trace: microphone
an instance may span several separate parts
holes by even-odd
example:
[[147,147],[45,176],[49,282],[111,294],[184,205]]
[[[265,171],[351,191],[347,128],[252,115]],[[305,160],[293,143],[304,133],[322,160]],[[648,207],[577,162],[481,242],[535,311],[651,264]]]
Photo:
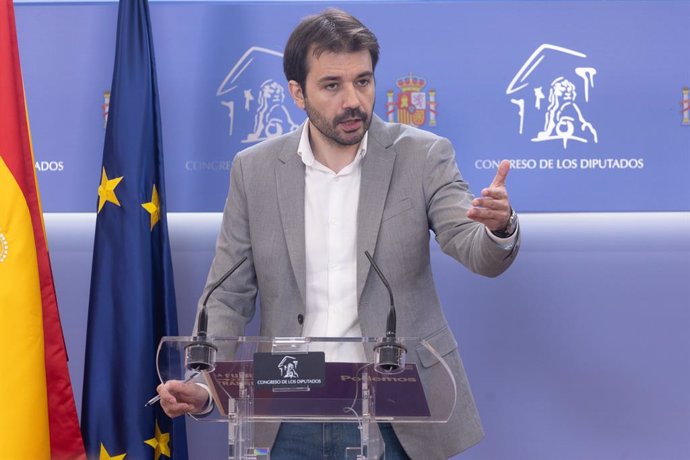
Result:
[[375,370],[380,373],[389,374],[396,374],[403,371],[406,351],[405,347],[399,343],[396,338],[397,321],[393,293],[391,288],[387,280],[377,265],[368,251],[364,252],[370,263],[386,288],[388,292],[390,300],[390,308],[387,318],[385,336],[382,341],[373,348],[376,356]]
[[185,365],[187,369],[196,373],[207,372],[212,372],[215,368],[215,358],[217,350],[216,346],[206,340],[208,327],[208,318],[206,305],[212,293],[244,263],[248,258],[245,256],[224,274],[217,282],[212,285],[204,299],[197,318],[197,333],[192,338],[192,342],[185,347]]

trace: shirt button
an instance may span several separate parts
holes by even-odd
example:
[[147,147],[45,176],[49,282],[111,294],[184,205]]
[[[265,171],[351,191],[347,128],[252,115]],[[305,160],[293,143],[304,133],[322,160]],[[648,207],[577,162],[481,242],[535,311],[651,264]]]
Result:
[[297,319],[298,323],[301,325],[303,324],[304,320],[304,315],[302,314],[298,314]]

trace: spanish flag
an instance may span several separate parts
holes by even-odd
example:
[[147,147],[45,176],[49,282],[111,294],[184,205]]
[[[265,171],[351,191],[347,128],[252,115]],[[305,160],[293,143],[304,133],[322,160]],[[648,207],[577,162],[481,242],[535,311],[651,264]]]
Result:
[[0,329],[3,374],[0,378],[0,460],[76,459],[85,457],[67,365],[67,359],[57,305],[47,246],[35,172],[19,58],[12,0],[0,0]]

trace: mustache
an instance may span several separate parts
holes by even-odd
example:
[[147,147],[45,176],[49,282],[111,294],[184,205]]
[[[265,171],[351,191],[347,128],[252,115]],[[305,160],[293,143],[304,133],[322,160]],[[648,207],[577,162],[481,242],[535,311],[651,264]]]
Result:
[[356,118],[360,119],[364,122],[366,122],[368,118],[367,114],[357,107],[352,109],[348,110],[342,114],[335,117],[334,124],[336,125],[346,120]]

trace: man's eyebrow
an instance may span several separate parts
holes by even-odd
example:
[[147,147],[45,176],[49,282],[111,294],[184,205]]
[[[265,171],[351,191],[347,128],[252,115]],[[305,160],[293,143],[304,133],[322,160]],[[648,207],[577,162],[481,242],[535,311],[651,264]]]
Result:
[[[318,83],[331,82],[337,82],[342,81],[342,77],[333,75],[327,75],[322,77],[317,81]],[[364,71],[356,76],[354,79],[357,80],[364,78],[371,77],[374,75],[372,71]]]
[[318,80],[319,83],[328,82],[340,81],[343,79],[340,77],[327,75],[322,77]]

